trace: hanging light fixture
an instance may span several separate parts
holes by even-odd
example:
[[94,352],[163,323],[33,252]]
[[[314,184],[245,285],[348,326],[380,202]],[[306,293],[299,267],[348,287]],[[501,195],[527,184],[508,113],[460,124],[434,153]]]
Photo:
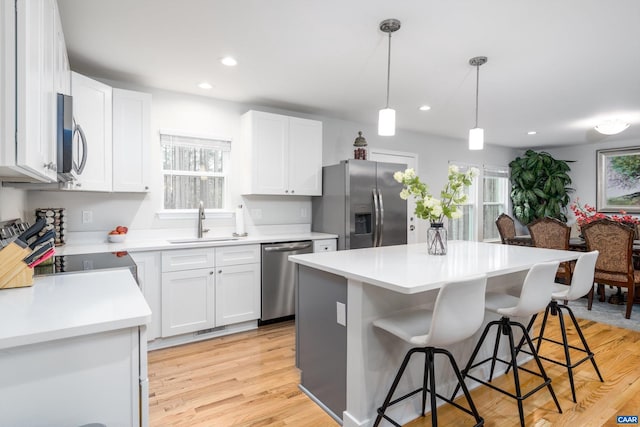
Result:
[[484,143],[484,130],[478,127],[478,108],[479,86],[479,67],[487,62],[487,57],[483,56],[479,56],[470,59],[469,64],[476,67],[477,71],[476,94],[475,123],[475,127],[469,131],[469,150],[482,150]]
[[390,108],[389,107],[389,93],[390,75],[391,53],[391,33],[392,33],[400,29],[401,24],[399,20],[395,19],[388,19],[381,22],[379,27],[381,31],[388,33],[388,67],[387,80],[386,101],[386,105],[384,109],[379,110],[378,134],[382,136],[391,136],[395,135],[395,110]]

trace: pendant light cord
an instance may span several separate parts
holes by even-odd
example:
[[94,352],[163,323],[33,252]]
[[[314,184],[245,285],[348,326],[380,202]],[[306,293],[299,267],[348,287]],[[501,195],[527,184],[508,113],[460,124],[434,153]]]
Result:
[[388,66],[387,81],[386,102],[386,108],[389,108],[389,104],[390,82],[390,75],[391,53],[391,32],[389,32],[388,35]]
[[479,65],[476,65],[477,71],[477,76],[476,95],[476,105],[475,124],[475,128],[478,128],[478,108],[479,88]]

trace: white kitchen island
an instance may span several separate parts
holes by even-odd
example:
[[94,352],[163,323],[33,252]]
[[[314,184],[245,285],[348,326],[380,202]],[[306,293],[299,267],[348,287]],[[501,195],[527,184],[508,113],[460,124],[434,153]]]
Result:
[[100,423],[110,426],[146,426],[148,422],[148,398],[145,325],[151,319],[151,312],[130,271],[125,269],[41,277],[35,278],[33,287],[0,290],[0,426],[78,426],[91,423]]
[[[301,371],[301,389],[328,412],[338,422],[349,427],[370,426],[408,347],[393,337],[373,328],[372,322],[391,313],[415,307],[432,305],[442,284],[482,273],[488,275],[487,290],[507,291],[515,286],[517,293],[529,268],[538,262],[574,260],[580,254],[575,252],[465,241],[449,241],[447,256],[429,256],[425,243],[290,256],[289,260],[298,264],[298,285],[296,319],[296,362]],[[404,424],[419,416],[419,397],[395,406],[389,415]],[[418,387],[422,377],[422,363],[416,357],[397,392],[398,396]],[[466,363],[480,332],[475,337],[450,348],[460,364]],[[445,395],[453,390],[452,373],[444,370],[437,359],[435,368],[440,374],[438,391]],[[496,319],[487,314],[484,322]]]

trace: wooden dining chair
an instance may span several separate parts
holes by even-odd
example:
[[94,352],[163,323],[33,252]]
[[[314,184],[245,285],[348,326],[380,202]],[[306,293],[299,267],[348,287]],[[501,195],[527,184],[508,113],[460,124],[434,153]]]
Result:
[[[527,226],[534,246],[536,247],[552,249],[569,250],[570,227],[561,221],[557,219],[549,217],[545,217],[534,220]],[[563,283],[567,285],[571,283],[572,262],[565,262],[560,264],[558,271],[556,275],[556,279],[560,279]]]
[[[596,263],[594,278],[594,282],[598,284],[600,296],[600,301],[604,301],[604,284],[628,289],[625,318],[630,318],[633,305],[636,287],[640,285],[640,271],[635,270],[633,264],[633,246],[634,230],[630,227],[609,219],[600,219],[582,226],[581,230],[586,242],[587,250],[591,251],[598,250],[600,254]],[[589,293],[588,310],[592,308],[593,294],[593,287]]]
[[516,235],[515,222],[508,214],[503,213],[498,216],[495,222],[502,242],[504,244],[509,244],[509,239],[513,239]]

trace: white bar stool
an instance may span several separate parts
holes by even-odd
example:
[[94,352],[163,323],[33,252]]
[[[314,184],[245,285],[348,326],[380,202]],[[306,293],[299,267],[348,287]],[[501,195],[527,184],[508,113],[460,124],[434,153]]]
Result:
[[[566,367],[568,372],[573,401],[577,403],[573,374],[573,369],[584,362],[590,360],[600,381],[604,382],[596,363],[593,353],[589,347],[571,308],[567,306],[567,302],[576,300],[586,295],[593,287],[595,266],[599,252],[594,251],[580,255],[576,262],[570,286],[554,283],[553,287],[552,300],[547,306],[542,322],[539,336],[531,339],[537,342],[536,350],[539,354],[542,341],[547,341],[564,346],[565,361],[559,361],[540,355],[541,359]],[[562,337],[562,342],[544,337],[545,330],[549,313],[553,316],[558,316]],[[568,344],[565,322],[563,314],[563,309],[568,313],[581,341],[583,348]],[[577,350],[586,354],[583,358],[576,362],[571,362],[570,349]],[[537,316],[535,313],[526,330],[530,331]],[[526,350],[520,350],[525,340],[521,340],[517,350],[529,354]],[[559,301],[566,301],[560,305]]]
[[[529,271],[524,281],[519,298],[511,295],[488,292],[486,296],[486,310],[502,315],[501,319],[488,323],[466,366],[462,371],[463,375],[517,400],[521,427],[524,426],[523,400],[546,386],[550,393],[559,412],[563,413],[551,385],[551,380],[546,374],[530,337],[524,325],[511,319],[511,317],[529,317],[545,309],[551,299],[552,289],[559,262],[548,262],[534,265]],[[517,351],[514,340],[513,331],[514,327],[520,328],[538,367],[539,373],[517,365]],[[493,377],[496,361],[506,364],[513,370],[516,394],[507,391],[499,388],[490,383]],[[475,359],[489,332],[493,325],[497,327],[493,356],[474,364]],[[538,386],[524,394],[521,389],[519,374],[520,370],[542,377],[544,381]],[[508,335],[511,358],[509,362],[498,357],[498,351],[501,335]],[[491,360],[491,368],[488,382],[469,373],[470,370],[487,362]],[[457,386],[452,397],[459,391]]]
[[[374,427],[378,427],[383,417],[395,426],[401,426],[384,413],[387,408],[422,391],[422,416],[425,415],[427,391],[430,395],[432,426],[437,426],[436,397],[449,403],[475,418],[476,426],[484,426],[484,421],[480,416],[472,400],[456,362],[451,353],[442,347],[467,339],[480,329],[484,318],[484,301],[486,289],[486,275],[471,276],[465,280],[444,284],[438,293],[433,310],[417,309],[374,321],[373,325],[392,334],[410,344],[415,346],[407,352],[382,406],[378,409]],[[437,393],[434,373],[434,358],[437,353],[447,356],[465,396],[470,410]],[[392,401],[393,395],[412,355],[417,352],[425,353],[425,366],[422,387]]]

